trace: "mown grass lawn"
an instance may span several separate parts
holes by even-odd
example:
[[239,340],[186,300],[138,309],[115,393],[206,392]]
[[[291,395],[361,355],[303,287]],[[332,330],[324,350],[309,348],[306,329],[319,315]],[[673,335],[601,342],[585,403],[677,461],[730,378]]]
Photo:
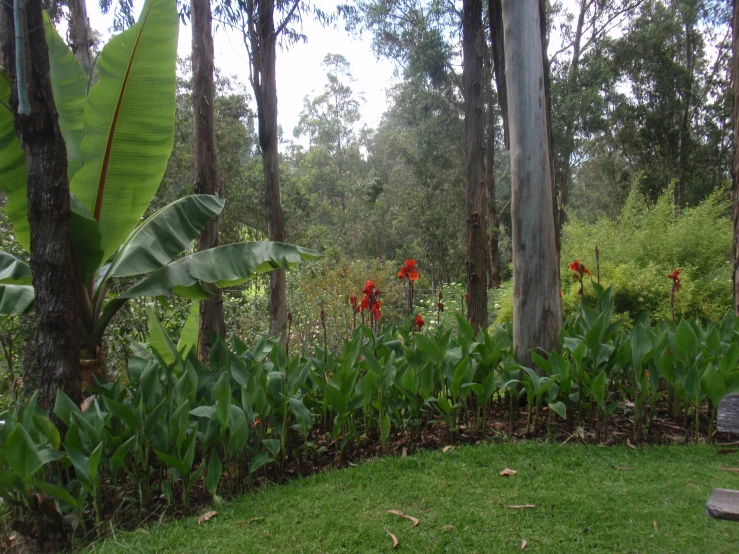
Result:
[[[393,551],[388,531],[398,536],[398,552],[457,552],[470,553],[519,552],[524,539],[527,543],[525,553],[739,553],[739,523],[711,520],[705,515],[704,504],[714,487],[739,488],[739,474],[720,471],[720,467],[739,467],[739,454],[718,455],[716,447],[700,446],[649,447],[639,448],[523,443],[466,447],[445,452],[430,452],[406,458],[382,458],[348,469],[300,479],[284,486],[271,486],[217,508],[219,515],[199,526],[195,517],[116,536],[92,546],[95,552],[371,553]],[[419,527],[387,512],[393,508],[420,519]],[[505,467],[517,470],[516,476],[502,478],[499,474]],[[536,508],[512,509],[507,506],[533,504]]]

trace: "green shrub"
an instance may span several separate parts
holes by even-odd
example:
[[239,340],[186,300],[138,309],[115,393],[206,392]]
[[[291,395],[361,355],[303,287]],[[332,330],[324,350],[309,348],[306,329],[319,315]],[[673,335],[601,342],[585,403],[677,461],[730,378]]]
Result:
[[[595,246],[600,250],[600,280],[605,285],[614,284],[615,311],[633,322],[646,315],[658,321],[671,319],[670,295],[672,282],[666,276],[677,268],[681,269],[682,288],[675,296],[675,316],[705,320],[718,320],[732,308],[731,260],[732,230],[729,191],[722,189],[716,191],[699,205],[679,213],[674,212],[670,189],[652,206],[637,192],[632,191],[617,221],[604,218],[591,225],[573,218],[563,228],[561,258],[561,282],[564,317],[574,314],[579,301],[578,287],[567,264],[578,258],[596,276]],[[497,322],[512,321],[512,284],[508,281],[501,289]],[[584,302],[593,304],[594,300],[587,286]]]

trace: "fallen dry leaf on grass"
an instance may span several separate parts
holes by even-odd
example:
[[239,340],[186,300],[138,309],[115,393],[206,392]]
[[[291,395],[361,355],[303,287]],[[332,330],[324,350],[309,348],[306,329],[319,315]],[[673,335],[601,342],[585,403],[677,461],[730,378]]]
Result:
[[733,472],[739,473],[739,468],[718,468],[720,471]]
[[407,448],[405,447],[403,447],[401,457],[403,458],[407,457]]
[[726,454],[730,454],[738,452],[736,451],[738,450],[734,449],[724,448],[726,449],[722,449],[718,450],[717,454],[721,455]]
[[455,526],[451,525],[446,525],[442,527],[442,530],[445,532],[449,532],[456,528]]
[[520,551],[522,551],[526,548],[527,544],[527,542],[526,540],[522,540],[521,547],[520,546]]
[[500,476],[509,476],[516,475],[518,471],[507,468],[504,469],[504,470],[500,472]]
[[637,448],[631,441],[631,440],[627,438],[627,442],[626,440],[628,446],[633,449],[636,450]]
[[658,529],[658,525],[656,521],[653,521],[653,526],[656,532],[657,531],[660,529]]
[[390,530],[385,529],[385,532],[390,536],[393,541],[392,549],[398,548],[399,542],[396,536],[389,531]]
[[198,524],[201,524],[207,521],[216,515],[217,515],[218,512],[214,511],[209,511],[201,515],[198,519]]
[[507,506],[508,508],[513,509],[521,509],[536,508],[536,506],[532,504],[527,504],[525,505],[513,505]]
[[402,518],[410,520],[413,524],[413,528],[419,525],[420,521],[419,519],[412,516],[407,515],[398,510],[388,510],[388,513],[390,513],[398,516]]
[[443,452],[445,453],[449,451],[454,449],[458,449],[458,447],[456,446],[448,445],[443,448]]

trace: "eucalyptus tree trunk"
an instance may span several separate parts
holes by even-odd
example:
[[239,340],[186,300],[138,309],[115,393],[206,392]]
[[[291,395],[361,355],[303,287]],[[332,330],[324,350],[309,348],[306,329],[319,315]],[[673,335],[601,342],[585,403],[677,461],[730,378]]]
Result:
[[[566,207],[568,202],[569,190],[571,179],[571,159],[574,148],[574,130],[577,116],[576,109],[570,108],[571,113],[568,114],[565,126],[562,154],[562,175],[560,185],[559,214],[557,223],[560,230],[567,218]],[[585,16],[593,0],[580,0],[580,8],[573,43],[573,53],[567,79],[567,92],[571,97],[576,95],[579,72],[582,39]],[[572,101],[568,100],[568,105],[575,106]]]
[[557,202],[554,157],[554,151],[552,129],[552,120],[550,72],[550,64],[547,51],[548,47],[548,36],[547,13],[548,0],[539,0],[539,18],[541,41],[541,52],[543,71],[543,76],[544,96],[546,111],[546,123],[549,163],[551,178],[552,211],[555,228],[555,238],[556,260],[557,265],[559,268],[560,254],[560,235],[558,231],[559,227],[558,221],[559,217]]
[[562,315],[561,300],[559,296],[559,271],[556,247],[556,233],[545,85],[545,71],[542,53],[542,40],[539,0],[503,0],[502,11],[504,30],[508,117],[509,115],[512,183],[512,240],[514,281],[514,347],[522,364],[532,366],[531,350],[538,347],[548,350],[556,350]]
[[87,13],[85,0],[68,0],[67,3],[70,13],[69,22],[69,33],[70,47],[89,79],[92,71],[92,58],[91,54],[92,40],[92,34]]
[[80,377],[79,325],[77,295],[79,280],[75,270],[69,232],[70,202],[66,149],[60,131],[50,83],[49,55],[44,34],[41,0],[27,0],[16,6],[19,27],[15,29],[12,3],[3,2],[0,6],[0,39],[2,51],[0,61],[12,81],[11,108],[16,114],[16,130],[26,155],[27,171],[28,213],[31,237],[31,252],[30,263],[35,294],[37,356],[41,375],[42,397],[47,411],[52,412],[58,390],[62,390],[77,404],[82,400]]
[[734,0],[733,5],[733,18],[732,22],[733,30],[732,53],[732,95],[733,99],[732,118],[734,141],[734,149],[731,167],[732,171],[733,228],[733,285],[735,313],[739,317],[739,3]]
[[482,23],[482,0],[463,0],[463,77],[465,101],[465,139],[467,254],[466,269],[468,304],[468,318],[475,332],[487,327],[486,248],[485,211],[484,123],[483,80],[484,33]]
[[[275,0],[248,1],[248,20],[251,49],[251,81],[257,105],[258,128],[259,142],[262,156],[265,185],[265,207],[268,237],[270,241],[284,242],[285,236],[281,197],[279,167],[276,81],[276,36],[274,18]],[[280,334],[283,344],[286,340],[287,322],[286,297],[286,274],[283,268],[271,272],[269,290],[270,335]]]
[[499,242],[498,237],[500,221],[497,213],[495,183],[495,170],[496,100],[492,82],[493,76],[493,62],[492,45],[486,45],[485,52],[485,71],[484,84],[486,109],[485,128],[485,179],[487,214],[487,223],[489,227],[488,259],[490,275],[489,288],[500,288],[501,281],[499,263]]
[[[224,195],[218,179],[215,134],[215,115],[214,52],[210,0],[191,0],[192,37],[193,91],[195,159],[195,192],[199,194]],[[213,334],[225,335],[224,313],[222,291],[217,287],[210,287],[212,296],[200,302],[199,351],[202,360],[207,360],[212,342]],[[202,229],[198,242],[199,251],[219,246],[219,218],[215,217]]]
[[507,101],[507,91],[505,73],[505,52],[502,13],[502,0],[489,0],[488,7],[488,13],[491,43],[493,70],[497,91],[498,100],[502,116],[504,135],[504,143],[506,148],[509,148],[509,131]]

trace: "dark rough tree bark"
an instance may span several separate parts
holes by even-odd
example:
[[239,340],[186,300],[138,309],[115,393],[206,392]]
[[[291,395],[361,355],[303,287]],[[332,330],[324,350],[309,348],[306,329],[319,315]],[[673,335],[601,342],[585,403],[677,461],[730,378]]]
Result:
[[92,61],[91,48],[93,44],[92,39],[92,31],[89,24],[87,13],[85,0],[67,0],[67,4],[70,12],[69,23],[69,37],[70,47],[72,51],[88,77],[89,77],[92,71]]
[[486,45],[485,54],[485,71],[484,84],[486,109],[485,128],[485,179],[487,214],[487,222],[489,230],[488,258],[490,275],[489,288],[499,288],[501,283],[499,260],[499,242],[498,237],[500,222],[497,212],[495,184],[495,149],[496,127],[496,100],[493,85],[493,64],[492,45]]
[[[195,162],[195,192],[199,194],[217,194],[223,197],[223,191],[218,179],[215,134],[215,113],[214,52],[212,30],[212,18],[210,0],[191,0],[192,39],[193,93]],[[208,359],[213,334],[225,335],[225,327],[222,290],[217,287],[211,287],[212,297],[200,302],[199,345],[200,358],[204,361]],[[197,246],[200,251],[219,246],[219,218],[215,217],[201,232]]]
[[487,311],[486,262],[484,133],[483,70],[484,44],[484,34],[482,22],[482,0],[463,0],[463,81],[465,101],[465,139],[467,254],[466,268],[468,303],[468,318],[475,332],[487,327],[488,316]]
[[[258,133],[263,165],[265,185],[265,207],[268,237],[270,241],[284,242],[285,236],[280,184],[278,140],[276,76],[276,53],[277,37],[290,17],[289,15],[276,31],[274,18],[275,0],[247,0],[248,33],[250,46],[251,82],[257,105]],[[283,343],[286,339],[287,323],[286,294],[286,274],[283,268],[270,273],[269,300],[270,335],[281,335]]]
[[739,3],[735,0],[733,6],[734,10],[732,23],[733,27],[732,56],[732,94],[733,98],[732,119],[734,142],[734,150],[731,168],[733,183],[732,189],[733,211],[733,283],[735,314],[739,317]]
[[[58,390],[63,390],[74,402],[81,403],[82,395],[79,372],[80,364],[77,292],[78,284],[69,235],[70,201],[66,149],[60,131],[50,83],[49,56],[44,34],[41,0],[28,0],[22,4],[19,21],[21,26],[16,33],[12,3],[0,3],[0,38],[2,51],[0,61],[14,83],[10,109],[16,112],[16,128],[27,162],[28,211],[31,236],[31,266],[35,297],[37,353],[41,377],[42,397],[48,412],[52,411]],[[21,64],[16,66],[16,50]],[[21,40],[16,44],[15,35]]]
[[512,240],[514,281],[514,347],[523,365],[532,366],[531,350],[538,347],[551,351],[558,347],[557,340],[562,318],[557,253],[549,135],[547,123],[545,88],[545,69],[543,63],[539,4],[538,0],[502,0],[504,30],[508,116],[510,129],[512,188]]

